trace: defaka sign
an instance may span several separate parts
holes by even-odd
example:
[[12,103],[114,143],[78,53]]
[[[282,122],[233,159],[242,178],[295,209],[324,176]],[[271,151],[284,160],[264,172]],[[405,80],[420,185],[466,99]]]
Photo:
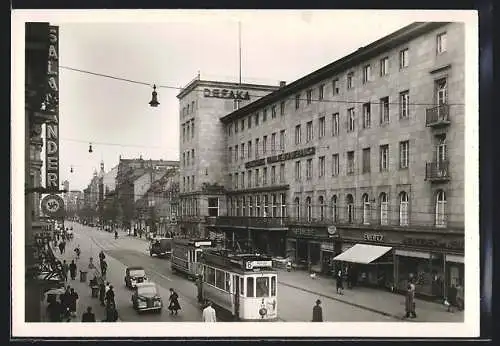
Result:
[[58,73],[59,69],[58,65],[59,61],[58,56],[59,52],[58,41],[58,26],[49,26],[49,47],[48,60],[47,79],[48,87],[45,102],[45,110],[52,113],[55,118],[46,124],[45,142],[46,160],[46,189],[59,189],[59,91],[58,87],[59,81],[59,77]]
[[234,91],[226,89],[211,89],[205,88],[203,92],[205,97],[222,98],[226,99],[243,100],[250,100],[250,96],[248,92],[238,91]]

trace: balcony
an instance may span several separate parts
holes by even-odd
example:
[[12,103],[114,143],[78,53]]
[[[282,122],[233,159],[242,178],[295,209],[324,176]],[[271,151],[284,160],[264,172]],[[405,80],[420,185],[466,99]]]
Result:
[[447,126],[450,124],[449,111],[449,105],[445,104],[431,108],[426,109],[426,126],[430,127],[439,128]]
[[436,162],[426,162],[426,171],[425,180],[428,180],[432,182],[444,182],[449,181],[451,177],[449,170],[449,161],[440,161]]
[[207,223],[216,226],[230,226],[237,227],[260,228],[286,228],[287,222],[287,217],[258,217],[236,216],[220,216],[214,219],[215,218],[207,218]]

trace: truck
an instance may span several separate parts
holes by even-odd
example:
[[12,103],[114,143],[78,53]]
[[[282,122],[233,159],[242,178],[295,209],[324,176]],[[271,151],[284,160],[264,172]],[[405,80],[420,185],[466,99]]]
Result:
[[148,248],[151,256],[155,255],[159,257],[164,257],[171,256],[172,250],[172,239],[174,238],[160,237],[156,237],[151,239],[150,243]]

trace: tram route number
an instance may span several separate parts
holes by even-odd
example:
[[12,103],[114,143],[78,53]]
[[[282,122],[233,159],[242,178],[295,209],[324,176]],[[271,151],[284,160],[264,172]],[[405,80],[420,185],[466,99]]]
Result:
[[272,267],[272,260],[268,260],[270,261],[247,261],[245,267],[248,271],[249,270],[260,267]]

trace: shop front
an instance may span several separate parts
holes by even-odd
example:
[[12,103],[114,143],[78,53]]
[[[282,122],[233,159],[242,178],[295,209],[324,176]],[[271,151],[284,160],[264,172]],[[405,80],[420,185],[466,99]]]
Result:
[[395,291],[404,292],[410,280],[414,281],[416,288],[416,293],[420,296],[432,299],[436,298],[443,299],[460,282],[463,286],[464,265],[463,248],[464,240],[463,233],[457,232],[451,232],[400,230],[383,230],[377,231],[357,229],[338,230],[342,241],[342,254],[335,257],[336,266],[348,267],[356,284],[383,287]]

